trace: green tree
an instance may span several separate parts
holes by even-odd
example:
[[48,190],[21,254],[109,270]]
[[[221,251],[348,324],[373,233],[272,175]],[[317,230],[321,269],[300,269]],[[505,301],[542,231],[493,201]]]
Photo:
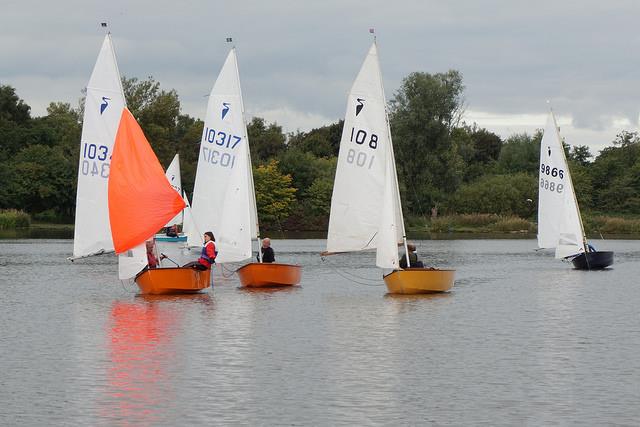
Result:
[[10,122],[20,125],[24,125],[28,123],[31,118],[30,113],[30,107],[23,100],[18,97],[14,88],[8,85],[0,85],[0,127],[3,123]]
[[180,113],[180,103],[176,90],[165,91],[160,88],[160,83],[155,81],[151,76],[142,82],[136,78],[122,77],[123,88],[128,108],[137,120],[154,150],[161,163],[167,165],[178,151],[176,132]]
[[339,148],[344,122],[344,120],[341,120],[336,123],[329,125],[313,129],[308,132],[298,132],[289,136],[288,146],[294,148],[311,153],[315,156],[328,158],[338,156]]
[[390,103],[390,119],[398,172],[406,207],[412,212],[421,213],[444,199],[457,188],[462,180],[464,172],[464,163],[455,139],[451,139],[451,131],[458,123],[462,113],[463,103],[462,98],[463,92],[462,75],[457,71],[451,70],[446,73],[431,74],[419,72],[413,73],[406,77]]
[[6,183],[12,196],[12,207],[25,210],[29,212],[39,212],[50,209],[54,209],[60,213],[69,214],[75,203],[75,171],[77,167],[57,148],[48,147],[43,145],[34,145],[23,149],[15,158],[11,167],[10,180]]
[[274,228],[280,229],[282,223],[289,215],[295,202],[295,197],[296,189],[291,186],[292,179],[290,175],[282,174],[278,169],[278,164],[277,160],[272,160],[265,164],[257,166],[253,170],[255,186],[257,207],[261,224],[267,229]]
[[514,173],[521,172],[536,173],[539,167],[540,149],[540,142],[542,138],[542,131],[539,130],[532,136],[525,133],[521,134],[516,134],[508,138],[502,146],[498,159],[498,170],[502,173]]
[[589,168],[593,185],[593,205],[596,209],[607,212],[640,214],[640,139],[637,132],[622,131],[613,142],[613,146],[603,149]]
[[587,146],[582,145],[580,146],[573,146],[570,151],[568,158],[569,160],[573,161],[578,164],[585,166],[590,163],[590,159],[593,157],[589,150]]
[[[179,115],[176,131],[177,148],[180,158],[182,185],[184,191],[191,195],[193,190],[202,134],[204,125],[203,121],[191,117],[187,115]],[[165,170],[169,165],[169,163],[165,163]]]
[[527,218],[533,215],[536,209],[537,191],[537,178],[531,174],[520,172],[515,174],[484,176],[476,182],[462,185],[449,201],[449,210],[459,213],[493,213],[503,215],[516,215]]
[[267,125],[263,118],[254,117],[247,126],[247,131],[249,139],[252,160],[257,164],[259,164],[275,157],[286,148],[285,141],[285,136],[282,131],[282,127],[274,123]]

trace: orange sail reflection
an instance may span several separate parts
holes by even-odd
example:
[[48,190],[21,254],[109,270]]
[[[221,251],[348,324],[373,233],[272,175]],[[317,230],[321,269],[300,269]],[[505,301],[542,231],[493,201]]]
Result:
[[171,366],[175,358],[176,352],[172,342],[176,326],[176,312],[152,302],[131,303],[118,301],[113,304],[110,316],[109,345],[110,366],[107,375],[110,392],[108,398],[111,402],[108,406],[109,414],[104,414],[107,418],[122,420],[131,425],[152,424],[161,421],[170,403],[174,400],[167,368]]

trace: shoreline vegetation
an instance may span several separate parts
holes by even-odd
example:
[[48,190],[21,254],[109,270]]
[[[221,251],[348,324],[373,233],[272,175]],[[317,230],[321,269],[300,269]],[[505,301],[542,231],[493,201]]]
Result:
[[[513,238],[536,235],[536,218],[539,188],[541,130],[502,138],[490,130],[463,121],[464,86],[461,74],[456,69],[441,73],[413,72],[403,79],[388,104],[398,179],[409,238],[467,238],[486,238],[495,234]],[[32,117],[28,106],[10,85],[0,85],[0,209],[4,209],[0,224],[3,237],[18,228],[32,231],[13,235],[57,235],[67,239],[73,228],[36,228],[73,223],[78,173],[106,178],[101,171],[109,171],[109,163],[96,144],[81,140],[84,100],[75,107],[68,103],[51,102],[44,117]],[[258,214],[263,235],[305,238],[325,238],[342,135],[357,131],[345,129],[343,120],[306,131],[285,132],[281,126],[254,116],[247,124]],[[592,154],[587,146],[564,144],[568,167],[588,237],[640,234],[640,132],[622,130],[600,153]],[[204,127],[202,120],[180,113],[180,100],[176,90],[164,90],[157,81],[123,77],[122,84],[127,104],[143,129],[161,163],[167,166],[178,152],[181,161],[182,191],[192,196]],[[352,141],[345,137],[352,162],[363,168],[362,159],[375,154],[378,142]]]
[[[446,239],[453,235],[457,238],[463,238],[467,235],[477,237],[500,238],[511,235],[516,235],[535,238],[537,231],[537,225],[535,221],[512,215],[505,215],[477,213],[475,214],[465,214],[443,215],[433,218],[411,216],[407,218],[407,233],[410,238]],[[587,236],[593,238],[629,238],[640,239],[640,219],[602,214],[585,214],[583,221]],[[54,230],[72,235],[74,228],[73,224],[33,220],[29,214],[18,210],[0,210],[0,230],[29,230],[36,233],[40,230]],[[265,234],[276,236],[298,235],[302,238],[322,238],[326,236],[326,230],[278,229],[265,229]]]

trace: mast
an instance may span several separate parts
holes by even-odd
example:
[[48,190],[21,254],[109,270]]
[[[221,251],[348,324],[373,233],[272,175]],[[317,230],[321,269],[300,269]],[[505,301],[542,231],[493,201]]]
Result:
[[[114,59],[114,66],[117,73],[120,92],[124,101],[124,107],[127,107],[127,103],[122,84],[121,73],[120,75],[117,58],[111,37],[111,33],[108,29],[106,36],[109,40],[109,45],[111,52],[112,56]],[[100,27],[107,28],[108,26],[107,22],[102,22]]]
[[553,120],[554,126],[559,143],[560,141],[561,154],[564,162],[567,167],[568,181],[571,183],[572,195],[576,208],[580,227],[582,242],[583,251],[586,252],[587,250],[587,240],[583,224],[579,206],[576,195],[572,180],[569,165],[565,153],[564,148],[563,141],[560,135],[559,128],[552,108],[550,106],[550,113]]
[[[396,202],[399,212],[400,224],[402,235],[404,249],[407,262],[407,267],[410,267],[410,260],[407,241],[402,209],[402,204],[399,189],[395,159],[389,121],[387,104],[385,94],[382,78],[379,79],[384,107],[386,127],[389,142],[390,156],[388,160],[391,164],[392,171],[395,189],[395,194]],[[373,37],[377,53],[377,40],[374,29],[370,29],[370,33],[374,34]],[[380,68],[379,57],[377,54],[376,59],[379,70]]]
[[[255,229],[255,235],[258,245],[258,254],[259,262],[262,263],[262,256],[260,248],[261,246],[261,242],[258,217],[257,212],[257,204],[256,200],[251,157],[245,114],[245,110],[240,79],[239,70],[235,45],[231,45],[234,52],[234,56],[236,59],[235,64],[235,68],[240,96],[241,111],[243,126],[243,136],[247,142],[247,149],[248,175],[250,207],[251,221],[254,221]],[[232,43],[233,39],[229,37],[225,40],[229,43]]]

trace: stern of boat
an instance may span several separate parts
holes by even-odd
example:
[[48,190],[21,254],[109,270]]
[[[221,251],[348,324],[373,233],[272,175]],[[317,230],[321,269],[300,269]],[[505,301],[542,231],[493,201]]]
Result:
[[274,263],[250,263],[236,270],[240,279],[242,286],[247,287],[264,287],[287,286],[293,286],[299,284],[301,279],[301,267],[297,265]]
[[174,267],[176,268],[168,268],[148,269],[140,273],[135,279],[141,294],[146,295],[178,294],[181,293],[195,293],[210,287],[211,269],[203,271],[191,268]]
[[395,270],[383,278],[390,294],[417,294],[439,292],[447,292],[453,287],[455,275],[455,270],[445,270],[421,268],[410,268],[402,270]]

